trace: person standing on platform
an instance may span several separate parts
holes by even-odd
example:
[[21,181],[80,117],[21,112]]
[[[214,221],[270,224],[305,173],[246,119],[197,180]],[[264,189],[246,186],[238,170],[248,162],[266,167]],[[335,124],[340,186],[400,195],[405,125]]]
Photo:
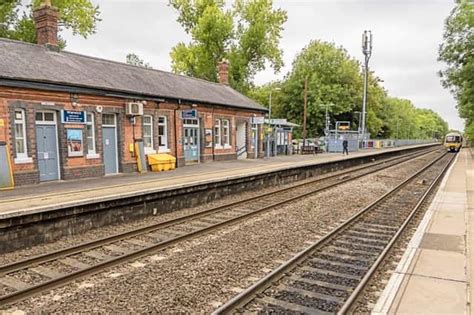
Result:
[[348,154],[348,140],[345,138],[344,138],[342,143],[343,147],[343,156],[344,154],[345,152],[347,156]]

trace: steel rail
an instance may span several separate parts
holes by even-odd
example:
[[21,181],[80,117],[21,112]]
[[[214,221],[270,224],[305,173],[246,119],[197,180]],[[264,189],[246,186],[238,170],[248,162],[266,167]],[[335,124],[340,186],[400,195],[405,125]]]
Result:
[[[234,206],[291,190],[342,176],[353,172],[371,168],[384,164],[399,160],[415,158],[432,153],[439,149],[434,149],[400,156],[355,168],[322,178],[299,184],[293,185],[289,187],[270,192],[229,203],[189,215],[150,225],[129,231],[116,234],[92,241],[79,244],[65,249],[61,249],[8,264],[0,266],[0,276],[9,273],[23,269],[30,266],[35,265],[78,253],[100,247],[106,244],[148,233],[161,229],[166,228],[192,220],[210,215]],[[353,177],[350,179],[356,179],[360,177]],[[395,165],[389,165],[388,168]]]
[[281,265],[252,285],[228,301],[212,313],[214,315],[229,314],[251,302],[254,298],[283,277],[288,272],[293,269],[319,248],[331,240],[354,223],[362,216],[367,213],[378,204],[401,189],[408,184],[419,175],[444,157],[448,153],[444,153],[419,170],[415,173],[411,175],[395,187],[353,215],[341,224],[312,245],[298,253],[285,263]]
[[340,315],[348,313],[354,305],[368,283],[374,275],[393,247],[419,210],[426,201],[430,195],[435,189],[444,176],[448,169],[452,164],[456,156],[456,153],[435,179],[412,210],[401,226],[395,234],[366,274],[365,275],[338,312]]
[[[132,252],[126,253],[120,256],[100,262],[87,268],[82,269],[38,284],[0,297],[0,306],[11,304],[19,301],[41,292],[55,288],[88,275],[96,274],[104,270],[128,261],[142,257],[154,252],[164,249],[177,243],[212,231],[224,226],[230,225],[274,208],[287,203],[307,196],[359,178],[369,174],[361,174],[356,176],[310,191],[285,200],[270,204],[252,212],[243,214],[227,220],[172,238]],[[395,164],[376,170],[379,171],[394,166]],[[435,151],[419,154],[424,155]],[[339,177],[341,174],[337,174]]]

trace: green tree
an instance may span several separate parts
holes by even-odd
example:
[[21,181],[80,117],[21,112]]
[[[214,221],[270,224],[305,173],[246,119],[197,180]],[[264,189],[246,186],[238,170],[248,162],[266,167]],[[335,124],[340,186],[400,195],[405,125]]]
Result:
[[[31,4],[25,5],[19,0],[5,0],[0,6],[0,37],[7,38],[34,43],[36,42],[36,31],[32,13],[33,9],[39,7],[43,1],[41,0],[32,0]],[[58,8],[59,12],[59,28],[71,30],[74,35],[80,35],[86,38],[90,35],[95,33],[97,24],[100,20],[100,16],[99,7],[94,5],[91,0],[52,0],[52,5]],[[66,44],[63,39],[60,39],[60,47],[64,48]],[[24,13],[20,16],[20,11]]]
[[279,45],[283,25],[287,18],[286,12],[279,9],[273,9],[272,0],[236,0],[231,9],[225,9],[225,0],[170,0],[170,5],[178,11],[178,21],[192,38],[188,44],[180,43],[173,48],[170,54],[172,59],[172,68],[175,72],[216,82],[218,81],[216,68],[219,62],[224,59],[229,60],[229,77],[230,85],[240,91],[245,92],[251,87],[254,75],[259,71],[264,70],[268,62],[275,71],[279,71],[283,64],[282,57],[282,52]]
[[[292,64],[293,68],[282,81],[277,81],[249,89],[248,96],[268,107],[270,93],[272,93],[272,118],[285,118],[302,126],[303,120],[304,89],[305,79],[308,83],[308,109],[307,124],[308,138],[324,134],[326,104],[333,104],[329,108],[331,127],[334,128],[335,121],[351,121],[353,131],[358,129],[362,100],[363,82],[363,75],[360,64],[347,53],[344,49],[333,44],[320,41],[313,41],[296,56]],[[367,113],[367,126],[372,138],[427,139],[434,136],[442,137],[447,130],[447,123],[437,114],[431,110],[425,109],[417,109],[411,101],[388,96],[386,91],[379,84],[383,81],[371,72],[368,79],[369,87]],[[301,136],[302,127],[296,130],[296,137]]]
[[466,133],[472,138],[474,138],[474,107],[474,2],[467,0],[456,0],[456,5],[445,22],[444,41],[440,46],[439,55],[439,59],[447,63],[447,68],[440,72],[443,86],[450,89],[458,102],[457,106],[460,117],[465,119],[466,127]]
[[126,63],[132,65],[145,68],[152,68],[148,62],[146,62],[137,55],[134,53],[128,53],[126,57]]
[[307,125],[308,137],[312,137],[323,133],[325,122],[325,104],[335,104],[330,107],[332,120],[352,120],[352,114],[346,114],[352,112],[361,101],[362,91],[362,80],[359,63],[355,59],[351,58],[343,48],[334,46],[336,44],[317,41],[311,41],[296,57],[292,64],[292,70],[286,76],[281,85],[282,89],[275,99],[274,106],[274,117],[279,116],[299,124],[303,124],[304,98],[304,90],[305,80],[307,80],[308,91],[307,118]]
[[403,139],[427,139],[436,138],[441,139],[448,129],[447,122],[442,119],[437,113],[429,109],[424,109],[416,108],[410,100],[388,97],[384,101],[382,110],[380,112],[380,117],[383,122],[384,138]]

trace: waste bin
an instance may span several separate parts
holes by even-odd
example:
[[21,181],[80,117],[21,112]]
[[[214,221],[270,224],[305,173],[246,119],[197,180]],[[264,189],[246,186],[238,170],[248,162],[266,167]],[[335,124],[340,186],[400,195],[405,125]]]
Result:
[[176,159],[174,156],[167,154],[150,154],[146,157],[148,157],[148,163],[151,167],[152,171],[158,172],[159,171],[166,171],[175,169],[176,163]]

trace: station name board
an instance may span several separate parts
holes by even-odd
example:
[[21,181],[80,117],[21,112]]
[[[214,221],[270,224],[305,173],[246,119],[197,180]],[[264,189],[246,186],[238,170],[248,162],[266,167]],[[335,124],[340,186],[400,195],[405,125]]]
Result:
[[83,111],[76,111],[62,110],[61,113],[61,122],[63,123],[76,124],[85,124],[86,122],[86,113]]
[[198,117],[196,109],[190,109],[186,110],[183,110],[181,113],[181,118],[184,119],[194,119]]

